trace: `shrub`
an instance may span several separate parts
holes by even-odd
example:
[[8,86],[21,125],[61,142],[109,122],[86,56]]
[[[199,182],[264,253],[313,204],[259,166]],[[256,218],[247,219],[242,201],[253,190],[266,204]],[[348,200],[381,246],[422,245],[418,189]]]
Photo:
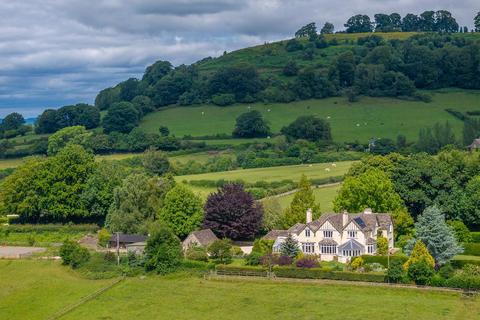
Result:
[[390,260],[390,265],[391,265],[393,261],[400,261],[403,265],[408,259],[409,258],[403,255],[394,255],[389,257],[387,256],[379,256],[365,255],[361,255],[362,258],[366,264],[377,263],[381,264],[384,268],[388,268],[388,260]]
[[403,262],[400,260],[394,260],[390,263],[390,267],[387,270],[387,278],[392,282],[396,283],[401,281],[401,280],[405,275],[403,267]]
[[474,276],[462,274],[461,274],[453,276],[445,281],[445,286],[453,288],[456,288],[468,290],[480,290],[480,277],[478,276]]
[[466,275],[473,276],[480,276],[480,266],[471,264],[466,264],[462,269],[462,273]]
[[165,224],[159,223],[154,223],[151,228],[150,233],[145,250],[145,267],[147,271],[151,271],[155,270],[158,274],[166,274],[175,271],[178,267],[182,259],[182,252],[180,240],[178,238]]
[[356,257],[351,261],[350,266],[353,270],[357,270],[364,266],[364,261],[362,257],[361,256],[357,256],[359,257]]
[[293,259],[300,253],[300,249],[297,241],[289,234],[283,243],[281,244],[280,249],[281,254],[284,255],[291,257]]
[[262,239],[258,239],[254,241],[254,246],[253,244],[252,252],[256,252],[262,255],[264,255],[272,252],[272,247],[275,241],[271,240]]
[[65,265],[69,265],[73,268],[77,268],[86,262],[90,259],[90,255],[89,251],[85,248],[80,246],[79,244],[75,242],[70,240],[66,240],[61,247],[59,252],[62,259],[62,263]]
[[108,244],[111,238],[111,236],[110,232],[106,229],[102,229],[98,231],[98,244],[102,247],[106,247]]
[[219,106],[226,106],[231,105],[235,103],[235,95],[231,94],[217,94],[213,96],[212,97],[212,103]]
[[208,262],[208,257],[206,248],[201,246],[191,246],[186,250],[185,257],[188,259],[194,261],[201,261]]
[[245,264],[249,266],[256,266],[260,265],[262,256],[262,254],[258,252],[253,251],[248,255],[246,256],[245,260]]
[[227,239],[223,239],[221,240],[217,240],[212,243],[208,248],[208,252],[215,263],[220,264],[227,264],[231,263],[232,259],[232,252],[231,247],[232,249],[231,241]]
[[302,257],[295,262],[295,265],[299,268],[315,268],[319,267],[319,263],[317,257],[315,256],[311,256],[307,255]]
[[480,232],[470,232],[472,241],[470,242],[476,243],[480,243]]
[[236,246],[232,246],[231,251],[233,257],[243,257],[244,255],[244,253],[240,247]]
[[116,256],[113,252],[109,251],[107,251],[104,255],[104,260],[108,262],[115,262],[116,260]]
[[29,236],[28,234],[27,241],[29,246],[35,246],[33,245],[37,242],[36,241],[34,234],[30,234]]
[[453,276],[455,272],[455,271],[451,264],[449,263],[447,263],[439,269],[438,273],[442,278],[447,279]]
[[434,270],[432,266],[427,262],[424,260],[419,260],[421,261],[414,262],[410,264],[409,264],[407,273],[410,279],[416,283],[416,284],[423,285],[427,284],[427,283],[434,274]]
[[456,238],[459,243],[467,243],[472,242],[472,238],[471,234],[465,224],[460,220],[449,220],[451,221],[447,221],[447,223],[452,230],[454,231],[455,235]]
[[286,255],[280,255],[277,262],[278,262],[278,265],[283,266],[287,266],[292,265],[293,261],[294,260],[290,257]]

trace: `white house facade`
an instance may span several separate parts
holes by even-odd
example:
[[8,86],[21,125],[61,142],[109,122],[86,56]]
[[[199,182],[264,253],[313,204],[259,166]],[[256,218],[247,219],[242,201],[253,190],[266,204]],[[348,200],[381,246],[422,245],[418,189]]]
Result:
[[[274,236],[275,240],[273,247],[273,252],[279,252],[281,245],[288,235],[291,235],[294,239],[298,241],[300,249],[306,254],[319,255],[320,259],[326,261],[337,260],[341,262],[348,262],[353,257],[366,254],[371,255],[376,254],[376,241],[379,234],[388,240],[389,251],[394,246],[393,223],[389,214],[379,213],[373,213],[371,209],[365,209],[364,212],[355,214],[343,213],[338,214],[332,213],[323,214],[319,219],[312,221],[312,215],[311,210],[307,210],[306,224],[298,223],[287,230],[275,230]],[[272,235],[266,237],[272,239]]]

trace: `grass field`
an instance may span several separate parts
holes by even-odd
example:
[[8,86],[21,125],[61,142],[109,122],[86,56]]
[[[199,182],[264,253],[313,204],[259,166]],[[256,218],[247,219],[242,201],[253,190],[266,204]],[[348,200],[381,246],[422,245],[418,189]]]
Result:
[[77,301],[81,298],[97,290],[111,282],[113,280],[88,280],[80,278],[70,270],[60,265],[60,262],[26,260],[18,261],[0,260],[0,319],[10,320],[17,319],[46,319],[58,310]]
[[[343,162],[337,162],[336,167],[332,167],[331,164],[322,163],[310,165],[302,165],[284,166],[264,168],[244,169],[229,171],[190,175],[177,176],[175,179],[180,182],[185,181],[210,180],[217,180],[221,179],[233,181],[236,180],[242,180],[248,183],[253,183],[257,181],[264,181],[269,182],[287,180],[298,181],[303,173],[310,179],[318,179],[344,175],[352,165],[353,161],[345,161]],[[325,171],[326,167],[330,169],[330,171]]]
[[[317,188],[313,189],[314,197],[315,195],[316,202],[320,204],[321,211],[322,213],[329,212],[333,212],[333,201],[341,187],[340,185],[333,185],[335,186],[330,186]],[[280,197],[277,198],[283,210],[284,209],[289,206],[295,194],[291,194],[286,196]]]
[[480,91],[470,91],[451,89],[437,91],[433,95],[433,101],[428,103],[387,98],[381,98],[361,97],[358,102],[351,103],[344,97],[338,97],[316,100],[301,101],[290,103],[237,105],[226,107],[220,107],[209,105],[169,108],[149,114],[143,120],[140,127],[148,132],[157,132],[161,125],[168,126],[171,132],[177,136],[191,135],[196,136],[212,135],[224,133],[230,135],[234,127],[236,117],[242,113],[252,109],[259,110],[270,123],[273,132],[279,132],[281,128],[294,120],[301,115],[314,115],[328,120],[331,124],[333,140],[341,142],[358,140],[366,143],[371,137],[382,137],[395,139],[398,134],[404,134],[409,141],[417,140],[419,129],[427,126],[431,126],[437,121],[441,122],[450,121],[459,139],[461,136],[462,122],[447,113],[445,108],[452,108],[461,112],[476,110],[480,110]]
[[[371,319],[420,319],[424,320],[459,319],[468,320],[476,318],[480,312],[480,298],[464,298],[458,293],[344,285],[321,284],[275,283],[264,281],[253,281],[245,282],[233,281],[223,282],[206,280],[180,273],[165,277],[153,276],[129,278],[67,314],[62,319],[207,319]],[[0,288],[0,319],[46,319],[66,306],[73,304],[83,297],[109,284],[113,280],[87,280],[80,278],[66,267],[62,267],[59,262],[47,261],[5,261],[0,261],[0,274],[3,282]]]

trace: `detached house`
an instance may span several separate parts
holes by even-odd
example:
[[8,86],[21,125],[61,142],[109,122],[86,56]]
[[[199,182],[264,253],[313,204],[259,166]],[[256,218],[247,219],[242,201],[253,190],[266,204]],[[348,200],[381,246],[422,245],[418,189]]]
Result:
[[308,210],[306,216],[306,224],[298,223],[287,230],[275,230],[272,234],[268,233],[265,237],[276,241],[273,246],[273,252],[279,252],[281,245],[289,234],[298,241],[301,251],[306,254],[315,254],[320,256],[321,260],[337,260],[341,262],[347,262],[353,257],[365,254],[372,255],[376,253],[376,242],[378,234],[384,237],[388,240],[389,249],[393,249],[393,223],[389,214],[381,213],[373,213],[371,209],[365,209],[363,213],[351,214],[346,212],[338,214],[332,213],[323,214],[319,219],[312,221],[312,211]]

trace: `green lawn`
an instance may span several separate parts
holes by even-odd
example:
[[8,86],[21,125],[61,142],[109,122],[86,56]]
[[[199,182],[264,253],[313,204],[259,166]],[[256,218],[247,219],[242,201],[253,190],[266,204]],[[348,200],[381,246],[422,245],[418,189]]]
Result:
[[[67,314],[62,319],[223,319],[363,319],[436,319],[476,319],[480,311],[480,298],[464,298],[460,294],[431,291],[421,291],[405,289],[324,284],[276,283],[265,281],[209,281],[181,273],[165,277],[153,276],[129,278]],[[0,260],[0,319],[46,319],[65,307],[109,284],[115,280],[86,280],[56,261],[22,260],[16,261]]]
[[[248,183],[253,183],[257,181],[265,181],[269,182],[287,180],[298,181],[303,173],[310,179],[318,179],[344,175],[352,165],[353,161],[345,161],[343,162],[337,162],[336,167],[332,167],[330,163],[323,163],[308,165],[301,165],[283,166],[264,168],[244,169],[229,171],[190,175],[177,176],[175,179],[180,182],[183,181],[210,180],[216,180],[223,179],[232,181],[240,179]],[[330,171],[325,171],[326,167],[330,169]]]
[[12,261],[10,260],[0,260],[0,319],[46,319],[60,309],[73,303],[112,282],[112,280],[88,280],[80,278],[68,268],[61,266],[59,262],[31,260]]
[[[333,201],[341,187],[340,185],[333,185],[335,186],[330,186],[317,188],[313,189],[313,191],[317,204],[319,202],[322,213],[329,212],[333,212]],[[277,198],[279,200],[282,210],[289,206],[295,194],[291,194],[289,195]]]
[[458,255],[454,257],[454,259],[459,260],[476,260],[480,261],[480,256],[464,255]]
[[237,116],[252,109],[259,110],[270,123],[273,132],[279,132],[282,127],[302,115],[315,115],[328,120],[331,124],[334,141],[353,141],[358,140],[364,142],[373,137],[385,137],[395,139],[398,134],[403,134],[411,141],[417,139],[419,129],[433,124],[438,121],[443,122],[447,120],[451,123],[458,137],[461,138],[462,122],[447,113],[444,109],[451,108],[462,112],[476,110],[480,110],[480,91],[449,89],[435,91],[432,102],[428,103],[387,98],[360,97],[360,101],[353,103],[348,102],[345,97],[338,97],[316,100],[301,101],[290,103],[265,104],[261,103],[236,105],[227,107],[219,107],[211,105],[206,105],[187,107],[174,107],[152,113],[146,116],[139,127],[148,132],[157,132],[161,125],[167,126],[174,135],[179,136],[190,135],[194,136],[213,135],[219,133],[231,134]]

